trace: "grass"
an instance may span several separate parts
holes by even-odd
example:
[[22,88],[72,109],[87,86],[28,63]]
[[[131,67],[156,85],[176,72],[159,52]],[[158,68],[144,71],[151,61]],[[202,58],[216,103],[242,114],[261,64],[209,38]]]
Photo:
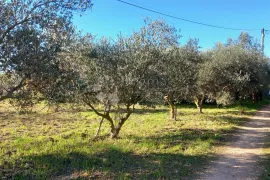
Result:
[[[264,153],[265,155],[265,159],[263,160],[263,164],[265,168],[264,174],[262,175],[261,179],[264,180],[270,180],[270,141],[268,140],[265,144]],[[270,139],[270,135],[269,133],[268,139]]]
[[168,108],[163,106],[158,106],[154,109],[145,109],[138,107],[135,112],[125,124],[121,130],[119,139],[111,140],[106,135],[109,131],[109,124],[105,122],[102,127],[98,140],[93,138],[99,124],[100,118],[84,107],[68,108],[69,104],[62,106],[62,110],[56,113],[48,112],[40,104],[36,113],[28,114],[18,114],[8,103],[0,103],[0,179],[77,179],[83,179],[88,178],[101,179],[179,179],[196,174],[199,168],[205,167],[211,158],[214,158],[218,145],[222,144],[226,139],[227,134],[237,126],[245,122],[263,103],[255,105],[248,103],[240,104],[227,108],[216,108],[212,106],[207,106],[202,114],[197,114],[197,109],[192,106],[182,105],[178,110],[178,121],[168,120]]

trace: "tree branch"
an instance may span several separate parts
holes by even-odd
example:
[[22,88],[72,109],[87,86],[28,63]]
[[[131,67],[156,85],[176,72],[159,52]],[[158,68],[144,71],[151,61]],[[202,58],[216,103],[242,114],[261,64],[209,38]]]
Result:
[[0,44],[2,44],[7,34],[17,26],[26,22],[30,19],[26,18],[25,19],[21,21],[16,23],[8,28],[2,35],[0,39]]
[[88,96],[84,94],[84,96],[83,101],[95,112],[98,116],[102,116],[100,117],[107,119],[110,123],[112,128],[113,126],[114,128],[114,124],[112,119],[109,114],[109,112],[107,112],[104,114],[101,113],[96,110],[94,106],[90,103],[87,97]]
[[121,118],[119,123],[118,124],[118,128],[121,128],[122,126],[125,122],[130,116],[134,110],[134,105],[132,111],[130,108],[131,104],[127,104],[126,106],[126,110],[127,112],[125,116]]
[[0,97],[0,101],[1,101],[8,98],[12,98],[13,93],[18,90],[24,86],[25,86],[25,82],[26,78],[23,78],[20,83],[16,86],[9,90],[7,94]]

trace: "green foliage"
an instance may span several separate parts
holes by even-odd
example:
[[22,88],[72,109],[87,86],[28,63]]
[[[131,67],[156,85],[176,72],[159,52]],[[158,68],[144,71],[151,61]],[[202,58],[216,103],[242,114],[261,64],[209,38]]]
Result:
[[34,90],[32,86],[31,88],[31,85],[28,85],[24,87],[17,91],[13,94],[13,98],[8,99],[8,101],[14,108],[18,110],[19,113],[33,113],[34,106],[38,104],[42,101],[44,100],[44,96],[39,92]]
[[267,59],[261,54],[256,45],[250,45],[244,46],[242,42],[234,44],[226,45],[219,44],[211,51],[204,54],[206,59],[199,70],[199,75],[198,82],[199,86],[209,97],[216,98],[224,97],[226,100],[226,98],[223,94],[227,96],[228,101],[234,97],[236,93],[239,97],[243,99],[248,97],[251,93],[256,92],[268,83],[268,77],[269,65]]
[[160,65],[162,66],[160,72],[165,74],[167,81],[168,86],[162,91],[167,95],[166,93],[172,92],[168,94],[174,94],[175,100],[190,99],[196,90],[196,77],[198,69],[198,64],[202,62],[202,59],[200,55],[199,49],[198,40],[190,39],[187,44],[181,47],[177,46],[168,50],[167,51],[165,61]]
[[235,99],[233,95],[227,92],[222,92],[218,93],[218,94],[216,98],[216,101],[217,105],[222,105],[226,106],[231,105],[235,103]]
[[2,83],[0,91],[4,92],[0,95],[0,100],[3,100],[7,98],[14,98],[13,95],[15,93],[26,85],[26,81],[30,81],[36,87],[35,91],[42,91],[43,85],[49,82],[55,81],[58,66],[55,57],[60,50],[64,42],[74,31],[71,23],[72,13],[75,11],[82,12],[92,7],[91,0],[76,1],[54,0],[56,1],[46,0],[29,0],[25,1],[21,0],[13,0],[9,1],[0,1],[0,72],[11,77],[16,77],[16,80],[12,84]]

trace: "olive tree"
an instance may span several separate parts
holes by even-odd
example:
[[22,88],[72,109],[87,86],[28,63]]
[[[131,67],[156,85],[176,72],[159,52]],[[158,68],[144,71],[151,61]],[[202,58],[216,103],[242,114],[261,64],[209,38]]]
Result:
[[60,52],[63,44],[63,40],[67,39],[74,32],[71,21],[72,19],[72,14],[74,11],[83,12],[92,7],[91,0],[80,0],[76,1],[62,0],[12,0],[8,1],[0,1],[0,71],[4,78],[8,78],[8,83],[5,82],[0,84],[0,101],[9,98],[15,98],[14,93],[17,95],[25,89],[30,90],[25,86],[28,85],[39,86],[46,79],[47,82],[56,77],[53,71],[58,69],[57,62],[55,58],[57,53]]
[[262,86],[264,85],[267,79],[268,67],[269,69],[267,59],[263,56],[259,50],[256,45],[250,45],[250,40],[248,46],[243,43],[243,41],[236,41],[228,45],[224,45],[220,43],[216,45],[214,49],[206,53],[205,54],[205,62],[201,65],[198,76],[199,76],[197,83],[199,88],[203,91],[210,97],[219,100],[223,99],[223,103],[224,104],[230,104],[234,101],[235,95],[240,96],[243,98],[246,97],[253,92],[258,90]]
[[42,83],[42,79],[49,78],[47,77],[52,76],[52,72],[57,64],[54,64],[54,57],[57,51],[55,48],[48,48],[44,41],[43,37],[39,37],[38,33],[33,29],[23,29],[25,30],[17,31],[12,37],[12,39],[9,39],[9,43],[5,44],[5,50],[2,55],[6,58],[2,62],[1,66],[3,71],[1,85],[1,95],[0,100],[11,98],[10,101],[14,104],[18,104],[22,111],[25,111],[28,107],[31,108],[34,98],[34,94],[38,93],[36,86],[38,86]]
[[165,96],[165,100],[167,101],[170,106],[171,110],[171,118],[176,120],[176,109],[174,101],[181,100],[193,100],[196,89],[196,77],[198,70],[198,65],[201,61],[201,58],[199,50],[198,39],[190,39],[185,45],[181,46],[177,45],[169,48],[166,50],[165,55],[161,64],[161,73],[166,77],[167,81],[167,85],[162,91]]
[[[132,35],[125,37],[119,35],[117,40],[112,40],[105,38],[98,40],[90,40],[90,43],[72,43],[76,47],[80,46],[83,48],[71,48],[74,50],[67,52],[69,56],[63,55],[63,61],[69,61],[65,63],[65,68],[74,73],[73,78],[71,83],[76,90],[75,96],[86,104],[99,116],[106,120],[110,125],[110,130],[111,138],[117,138],[122,127],[134,111],[134,106],[141,100],[146,99],[151,96],[153,90],[149,85],[149,80],[154,79],[153,75],[156,73],[156,65],[162,58],[162,52],[171,45],[175,43],[175,37],[172,36],[174,29],[161,20],[155,21],[146,20],[145,25],[137,32],[133,32]],[[104,111],[97,108],[100,103],[104,106]],[[78,41],[84,41],[79,38]]]

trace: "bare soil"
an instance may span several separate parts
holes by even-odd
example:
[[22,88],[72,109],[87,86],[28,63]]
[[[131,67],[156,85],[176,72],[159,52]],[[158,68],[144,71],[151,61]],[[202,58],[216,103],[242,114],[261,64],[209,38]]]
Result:
[[213,180],[254,180],[259,179],[263,172],[264,168],[260,163],[263,157],[263,153],[264,143],[269,135],[270,131],[270,105],[267,105],[257,112],[253,118],[238,129],[233,136],[232,141],[231,143],[223,147],[217,159],[212,162],[209,168],[208,168],[202,173],[198,179]]

